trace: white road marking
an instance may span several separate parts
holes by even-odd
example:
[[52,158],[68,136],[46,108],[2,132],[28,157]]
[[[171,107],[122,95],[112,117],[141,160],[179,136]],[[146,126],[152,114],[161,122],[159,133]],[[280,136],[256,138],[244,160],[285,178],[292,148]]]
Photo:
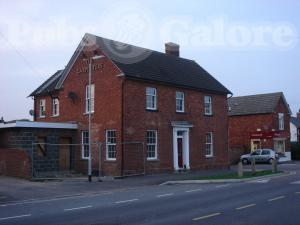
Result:
[[244,209],[255,206],[257,204],[251,204],[247,205],[236,208],[236,210],[240,210]]
[[271,180],[269,179],[260,179],[256,180],[248,181],[250,183],[267,183]]
[[165,197],[174,195],[174,193],[170,193],[166,194],[158,195],[155,197],[162,198],[160,197]]
[[294,181],[296,182],[291,182],[291,184],[300,184],[300,181]]
[[70,211],[83,209],[90,208],[93,206],[88,205],[90,206],[85,206],[73,208],[64,209],[64,211]]
[[140,200],[138,199],[132,199],[128,200],[120,201],[114,202],[117,204],[126,203]]
[[9,202],[5,204],[1,204],[0,207],[12,206],[19,205],[28,204],[41,203],[55,201],[70,199],[74,198],[91,197],[96,196],[100,196],[104,195],[113,194],[113,192],[104,192],[102,193],[94,193],[79,194],[72,196],[58,197],[50,199],[30,199],[17,202]]
[[203,189],[200,188],[198,189],[188,190],[184,192],[188,193],[200,191]]
[[225,184],[221,185],[217,185],[216,188],[220,188],[229,186],[229,184]]
[[276,197],[268,200],[270,202],[274,201],[285,198],[285,196],[278,196],[280,197]]
[[300,192],[295,192],[295,194],[300,194]]
[[196,218],[192,219],[195,221],[205,219],[216,216],[221,215],[221,213],[214,213],[212,214],[208,214],[210,215],[203,216]]
[[26,214],[24,215],[13,216],[11,217],[0,218],[0,221],[6,220],[20,218],[25,217],[29,217],[32,215],[30,214]]

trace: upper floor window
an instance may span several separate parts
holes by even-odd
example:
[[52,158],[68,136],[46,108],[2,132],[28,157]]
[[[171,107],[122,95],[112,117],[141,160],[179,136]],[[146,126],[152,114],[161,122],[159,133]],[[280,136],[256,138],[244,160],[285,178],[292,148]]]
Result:
[[146,109],[152,110],[156,110],[157,108],[157,99],[156,88],[147,87],[146,90]]
[[45,117],[46,105],[46,100],[45,99],[41,99],[39,105],[39,117],[44,118]]
[[279,125],[279,130],[284,130],[284,113],[278,113]]
[[213,136],[212,132],[208,132],[210,133],[206,133],[206,140],[205,155],[207,157],[212,157],[213,155]]
[[82,158],[84,159],[88,159],[89,157],[89,132],[87,131],[82,131]]
[[107,130],[106,133],[106,159],[109,160],[116,160],[116,130]]
[[147,130],[147,159],[149,160],[153,159],[157,159],[157,131],[155,130]]
[[176,112],[184,112],[184,93],[182,92],[176,92]]
[[58,116],[59,114],[59,99],[58,98],[54,98],[53,100],[52,98],[52,115],[54,116]]
[[205,115],[212,115],[212,98],[209,96],[205,96],[204,99],[204,105],[205,111]]
[[94,111],[94,101],[95,85],[93,84],[91,84],[90,89],[88,84],[86,87],[86,113],[91,113],[89,112],[93,113]]

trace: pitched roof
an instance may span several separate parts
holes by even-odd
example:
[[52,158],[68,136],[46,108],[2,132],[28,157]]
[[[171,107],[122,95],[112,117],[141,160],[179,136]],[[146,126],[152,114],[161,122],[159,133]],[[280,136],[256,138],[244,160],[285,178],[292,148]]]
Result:
[[55,73],[43,83],[35,90],[28,96],[31,96],[44,95],[48,94],[49,91],[54,91],[55,89],[55,87],[61,77],[63,70],[59,70]]
[[300,119],[296,117],[291,117],[290,120],[290,122],[296,126],[298,128],[300,128]]
[[288,105],[282,92],[276,92],[278,93],[274,93],[262,94],[245,96],[235,97],[228,99],[229,112],[228,113],[229,116],[245,115],[258,114],[262,114],[271,113],[275,111],[276,106],[277,106],[281,96],[290,113],[289,105]]
[[[125,77],[125,78],[163,83],[163,84],[183,87],[223,94],[231,94],[231,92],[206,71],[193,60],[186,59],[147,49],[119,42],[89,34],[86,34],[75,51],[64,71],[59,75],[59,79],[54,81],[55,85],[50,86],[56,89],[60,89],[70,70],[83,48],[83,47],[87,42],[92,41],[97,45],[106,56],[112,60],[117,67],[121,70]],[[121,51],[129,51],[130,57],[123,59]],[[32,95],[38,94],[40,93],[34,91]],[[135,57],[134,53],[139,53]]]

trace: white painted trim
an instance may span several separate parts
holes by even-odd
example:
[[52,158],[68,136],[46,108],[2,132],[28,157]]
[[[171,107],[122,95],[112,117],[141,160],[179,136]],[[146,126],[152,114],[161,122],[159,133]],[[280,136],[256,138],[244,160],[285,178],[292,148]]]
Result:
[[185,164],[186,168],[186,169],[190,169],[190,165],[189,146],[189,127],[185,127],[187,126],[183,127],[173,127],[173,162],[174,170],[176,171],[183,168],[179,168],[178,159],[178,145],[177,141],[178,137],[177,132],[179,131],[183,131],[183,167]]
[[6,123],[8,124],[1,123],[0,125],[0,129],[3,128],[12,128],[16,127],[37,128],[42,128],[61,129],[77,129],[78,127],[78,125],[74,123],[60,123],[46,122],[42,122],[24,121],[17,121],[13,123]]

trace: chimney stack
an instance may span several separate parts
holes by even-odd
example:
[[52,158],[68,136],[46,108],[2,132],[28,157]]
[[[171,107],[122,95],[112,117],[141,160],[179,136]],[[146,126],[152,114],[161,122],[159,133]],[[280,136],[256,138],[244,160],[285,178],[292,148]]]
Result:
[[300,119],[300,108],[298,113],[297,111],[297,118]]
[[180,53],[179,55],[179,48],[180,46],[178,44],[170,42],[166,43],[165,44],[165,54],[168,55],[172,55],[178,57],[179,57]]

